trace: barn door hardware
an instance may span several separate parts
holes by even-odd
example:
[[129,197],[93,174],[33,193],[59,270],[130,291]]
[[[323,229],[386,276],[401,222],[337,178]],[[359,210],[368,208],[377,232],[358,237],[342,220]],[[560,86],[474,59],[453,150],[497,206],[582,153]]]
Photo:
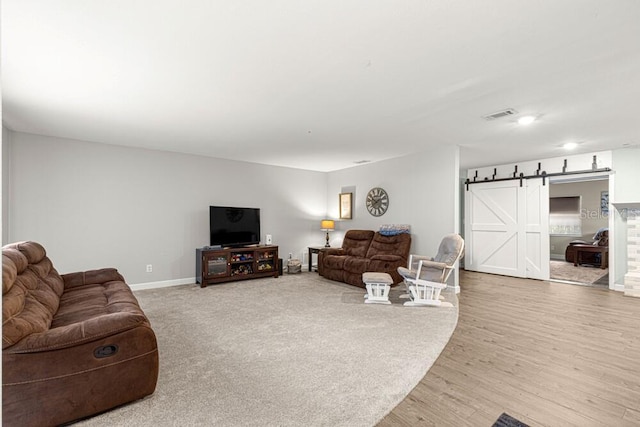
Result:
[[[546,185],[546,179],[549,177],[584,174],[598,172],[611,172],[611,168],[601,168],[567,172],[566,169],[566,160],[563,168],[563,172],[552,173],[548,173],[545,171],[541,171],[537,170],[535,175],[530,175],[526,176],[521,172],[517,177],[515,171],[512,177],[502,178],[495,178],[496,174],[496,169],[494,169],[494,174],[491,180],[486,176],[483,181],[477,181],[478,171],[475,172],[475,176],[473,181],[471,181],[467,178],[465,182],[467,192],[469,189],[469,185],[472,184],[484,182],[493,182],[508,181],[516,179],[520,181],[520,186],[522,186],[525,179],[542,178],[543,182],[543,185]],[[540,168],[540,163],[538,167]]]

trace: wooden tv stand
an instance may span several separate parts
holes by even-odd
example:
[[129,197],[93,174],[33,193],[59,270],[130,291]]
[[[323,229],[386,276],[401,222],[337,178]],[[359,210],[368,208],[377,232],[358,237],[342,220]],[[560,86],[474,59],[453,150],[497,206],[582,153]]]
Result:
[[278,261],[278,246],[258,246],[234,248],[210,249],[196,248],[196,282],[202,287],[212,284],[266,277],[272,277],[277,278],[279,274]]

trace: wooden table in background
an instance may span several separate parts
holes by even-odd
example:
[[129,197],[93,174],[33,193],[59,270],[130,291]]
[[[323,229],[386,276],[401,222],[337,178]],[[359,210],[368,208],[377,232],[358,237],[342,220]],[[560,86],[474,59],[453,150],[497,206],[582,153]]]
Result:
[[[308,255],[308,271],[310,272],[314,271],[312,269],[313,266],[312,261],[312,254],[318,254],[322,250],[327,248],[325,247],[308,247],[309,254]],[[317,267],[316,270],[317,272]]]

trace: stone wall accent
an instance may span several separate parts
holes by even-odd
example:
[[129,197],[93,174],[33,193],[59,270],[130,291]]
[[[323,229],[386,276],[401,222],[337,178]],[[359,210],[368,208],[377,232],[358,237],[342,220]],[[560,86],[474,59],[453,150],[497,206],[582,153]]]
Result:
[[640,297],[640,209],[626,209],[625,212],[627,216],[627,272],[624,279],[624,294],[628,296]]

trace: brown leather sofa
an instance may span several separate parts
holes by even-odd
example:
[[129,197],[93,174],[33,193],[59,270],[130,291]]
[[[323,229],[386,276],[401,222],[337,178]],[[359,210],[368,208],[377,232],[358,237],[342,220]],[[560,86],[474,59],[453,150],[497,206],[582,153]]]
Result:
[[152,394],[155,390],[158,374],[158,349],[155,335],[131,290],[117,270],[111,268],[59,275],[42,246],[34,242],[22,242],[3,246],[3,292],[2,415],[3,425],[20,426],[41,426],[58,425],[93,415]]
[[390,274],[395,285],[403,280],[397,271],[397,267],[403,267],[407,265],[411,242],[411,234],[404,233],[391,236],[386,236],[370,230],[348,230],[345,235],[342,248],[333,248],[321,250],[318,255],[318,271],[321,276],[329,279],[346,283],[356,286],[365,287],[361,277],[364,272],[382,272]]

